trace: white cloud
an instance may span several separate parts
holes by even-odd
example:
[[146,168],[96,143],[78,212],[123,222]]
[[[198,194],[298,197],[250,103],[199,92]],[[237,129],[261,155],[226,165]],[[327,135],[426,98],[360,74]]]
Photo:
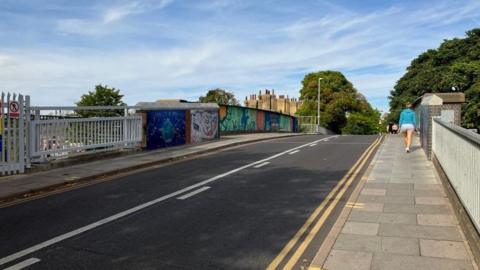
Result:
[[[413,57],[426,49],[435,47],[445,38],[462,35],[462,31],[446,27],[446,24],[458,23],[461,18],[472,19],[479,18],[480,6],[474,2],[467,2],[455,6],[441,5],[414,11],[405,7],[394,7],[367,13],[356,13],[337,7],[334,12],[316,18],[310,17],[261,23],[251,20],[251,16],[232,16],[226,20],[188,21],[187,17],[184,24],[179,24],[162,35],[173,35],[182,42],[167,47],[160,44],[123,48],[107,51],[88,49],[75,50],[51,48],[47,49],[11,49],[0,55],[0,79],[2,86],[13,90],[18,89],[32,95],[32,103],[45,105],[49,104],[70,105],[86,91],[92,89],[95,84],[102,83],[121,89],[128,104],[162,98],[178,98],[195,99],[210,87],[221,87],[234,90],[239,100],[263,88],[275,88],[278,92],[297,96],[303,74],[313,71],[328,69],[343,71],[359,90],[370,100],[385,99]],[[101,16],[93,20],[81,19],[64,20],[58,25],[61,32],[91,35],[101,35],[119,30],[114,27],[127,17],[166,7],[171,1],[143,2],[138,1],[103,9]],[[238,2],[224,0],[212,3],[219,8],[230,7]],[[452,21],[453,13],[462,15]],[[436,31],[429,30],[436,27]]]
[[76,18],[59,20],[57,24],[57,28],[61,33],[68,34],[95,35],[103,35],[116,31],[112,24],[119,22],[129,16],[137,15],[155,10],[162,9],[168,5],[174,0],[157,0],[155,1],[134,1],[122,5],[110,7],[104,9],[100,18],[86,19],[80,19]]

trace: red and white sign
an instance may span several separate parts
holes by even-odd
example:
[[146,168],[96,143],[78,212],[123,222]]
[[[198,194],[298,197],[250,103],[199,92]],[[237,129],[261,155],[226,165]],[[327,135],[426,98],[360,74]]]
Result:
[[10,101],[9,104],[9,117],[16,118],[20,117],[19,116],[20,106],[18,102],[16,101]]

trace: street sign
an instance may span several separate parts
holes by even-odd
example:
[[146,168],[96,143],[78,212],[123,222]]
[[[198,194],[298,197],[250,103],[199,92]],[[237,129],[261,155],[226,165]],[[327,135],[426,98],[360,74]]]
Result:
[[20,107],[18,102],[16,101],[10,101],[9,104],[9,117],[16,118],[20,117],[19,116],[19,111]]

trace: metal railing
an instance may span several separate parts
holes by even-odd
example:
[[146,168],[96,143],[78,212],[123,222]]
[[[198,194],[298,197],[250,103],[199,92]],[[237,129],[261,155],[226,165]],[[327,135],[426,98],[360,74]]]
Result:
[[317,129],[317,117],[315,116],[300,116],[296,117],[298,118],[299,131],[303,133],[316,133]]
[[26,155],[26,123],[24,117],[25,112],[24,108],[29,105],[29,96],[6,93],[1,92],[0,101],[0,172],[3,175],[7,175],[19,173],[23,173],[28,162],[28,155]]
[[[34,159],[38,159],[66,157],[72,154],[84,153],[88,151],[128,147],[139,145],[142,141],[143,136],[142,121],[142,116],[130,116],[111,117],[71,118],[44,119],[40,118],[30,122],[30,157]],[[81,110],[85,110],[84,106]]]
[[433,124],[432,149],[435,156],[456,192],[463,205],[476,227],[478,232],[480,232],[480,135],[457,126],[453,124],[444,122],[439,119],[433,118]]

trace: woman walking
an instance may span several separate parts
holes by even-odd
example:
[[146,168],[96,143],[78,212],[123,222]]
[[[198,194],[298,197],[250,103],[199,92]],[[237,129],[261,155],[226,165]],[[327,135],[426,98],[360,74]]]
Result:
[[408,103],[405,104],[406,108],[401,111],[399,123],[400,127],[400,132],[403,134],[404,138],[405,147],[407,148],[405,150],[408,154],[410,151],[410,149],[412,138],[413,131],[416,130],[416,117],[415,113],[411,108],[412,104],[408,102]]

